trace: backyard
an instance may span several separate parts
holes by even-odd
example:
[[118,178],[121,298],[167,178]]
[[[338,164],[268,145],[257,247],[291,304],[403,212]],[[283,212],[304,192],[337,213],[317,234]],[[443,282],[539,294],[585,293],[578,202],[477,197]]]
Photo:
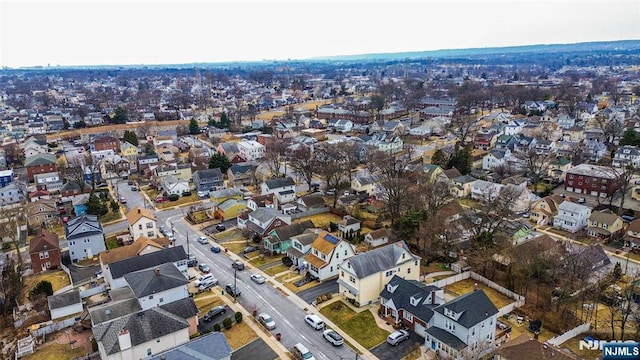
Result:
[[457,296],[463,295],[470,292],[474,290],[475,284],[477,284],[479,289],[483,290],[492,302],[497,309],[499,309],[515,301],[515,300],[508,297],[489,287],[485,284],[481,282],[476,282],[475,280],[468,278],[470,279],[465,279],[446,286],[445,285],[444,290],[452,293]]
[[29,302],[27,298],[29,291],[35,287],[35,285],[41,281],[48,281],[52,284],[52,288],[54,292],[70,284],[70,280],[68,274],[60,269],[53,271],[48,271],[37,275],[29,276],[24,277],[24,290],[22,302],[23,303]]
[[60,344],[54,341],[50,341],[44,344],[39,345],[35,353],[20,358],[24,360],[55,360],[74,359],[86,356],[86,351],[84,346],[79,346],[75,348],[71,348],[69,344]]
[[389,332],[378,327],[371,311],[362,311],[357,313],[348,306],[343,301],[338,301],[320,309],[321,313],[338,326],[356,341],[366,348],[370,349],[386,340]]

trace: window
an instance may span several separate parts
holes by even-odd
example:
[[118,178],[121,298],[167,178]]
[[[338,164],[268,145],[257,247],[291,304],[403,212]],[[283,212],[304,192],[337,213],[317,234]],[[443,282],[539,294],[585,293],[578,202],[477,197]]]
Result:
[[393,273],[393,272],[391,269],[389,272],[388,270],[385,274],[386,277],[388,277],[392,275]]
[[138,227],[139,230],[142,230],[142,224],[139,224]]
[[153,299],[153,295],[151,295],[147,298],[150,300],[152,300]]
[[149,229],[153,228],[153,223],[151,222],[147,223],[146,224],[146,228]]
[[151,238],[155,236],[155,235],[154,231],[151,231],[147,232],[147,237],[150,237]]
[[163,302],[163,298],[160,298],[159,301],[161,304]]
[[352,276],[350,276],[350,282],[355,283],[355,278]]
[[[151,356],[152,354],[152,352],[150,348],[148,348],[147,351],[147,356]],[[158,340],[159,342],[159,339]]]
[[411,268],[407,268],[407,272],[408,274],[411,273]]

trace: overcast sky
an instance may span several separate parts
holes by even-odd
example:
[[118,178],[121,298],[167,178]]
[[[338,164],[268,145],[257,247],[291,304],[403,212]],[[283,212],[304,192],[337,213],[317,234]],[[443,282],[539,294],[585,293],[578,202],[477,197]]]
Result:
[[162,64],[201,62],[301,59],[322,56],[484,47],[640,39],[640,0],[589,1],[567,0],[543,0],[539,1],[509,0],[484,1],[442,0],[377,1],[373,0],[292,0],[279,2],[268,0],[164,0],[82,0],[68,1],[46,0],[0,0],[0,66],[8,66]]

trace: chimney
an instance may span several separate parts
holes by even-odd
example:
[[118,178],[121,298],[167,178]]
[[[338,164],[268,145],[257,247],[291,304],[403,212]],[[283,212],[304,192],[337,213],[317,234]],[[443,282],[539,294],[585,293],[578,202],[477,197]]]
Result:
[[431,304],[435,304],[436,291],[435,293],[435,291],[431,291]]
[[137,210],[138,214],[142,213],[141,212],[141,210],[139,207]]
[[155,269],[155,274],[158,275],[160,275],[160,269],[158,268]]
[[130,349],[132,345],[131,343],[131,339],[129,331],[125,329],[122,329],[118,334],[118,343],[121,351],[124,350]]

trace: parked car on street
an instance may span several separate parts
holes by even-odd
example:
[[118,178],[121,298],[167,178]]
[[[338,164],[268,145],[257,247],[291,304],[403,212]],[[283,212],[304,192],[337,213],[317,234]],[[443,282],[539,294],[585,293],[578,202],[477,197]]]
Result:
[[329,329],[323,331],[323,337],[334,346],[339,346],[344,344],[344,340],[341,335],[339,335],[336,331]]
[[234,261],[232,264],[232,268],[234,268],[238,271],[240,271],[244,269],[244,263],[240,261]]
[[241,295],[241,291],[235,286],[232,284],[227,284],[225,287],[225,291],[234,297],[237,297]]
[[198,236],[197,242],[201,244],[208,244],[208,238],[205,236],[200,236],[199,238]]
[[210,249],[213,253],[217,253],[221,252],[221,250],[220,246],[216,245],[212,245]]
[[266,313],[262,313],[257,316],[258,320],[258,322],[262,324],[267,330],[270,330],[275,329],[276,325],[274,320]]
[[264,276],[260,274],[256,273],[255,273],[250,276],[251,280],[258,284],[263,284],[265,281],[266,280]]

